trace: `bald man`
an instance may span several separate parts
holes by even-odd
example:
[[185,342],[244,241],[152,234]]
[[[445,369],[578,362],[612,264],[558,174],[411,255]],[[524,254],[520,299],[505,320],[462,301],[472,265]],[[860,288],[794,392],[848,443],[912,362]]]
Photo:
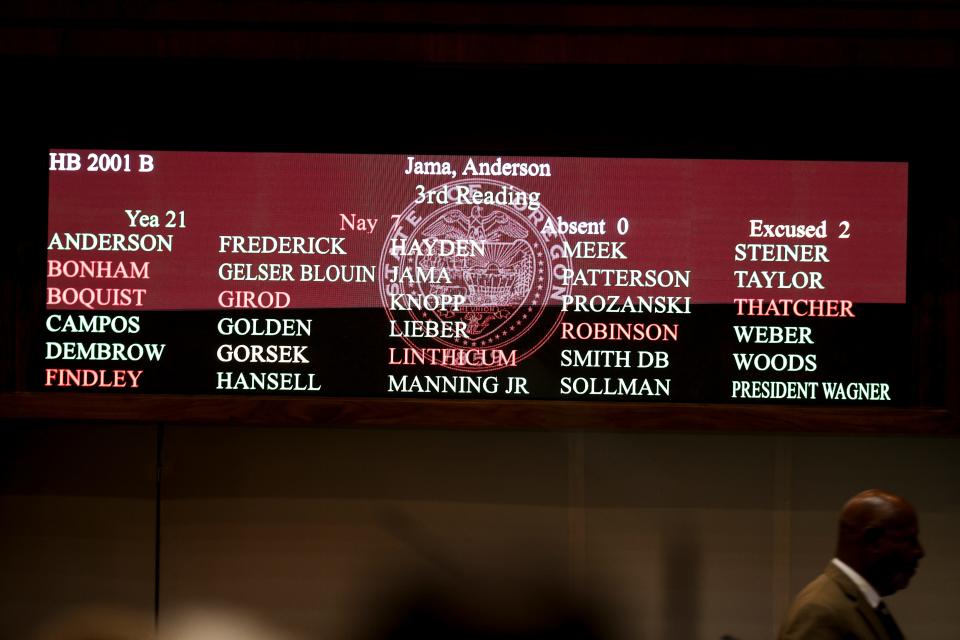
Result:
[[779,634],[779,640],[903,640],[904,636],[881,599],[906,587],[925,553],[918,539],[918,526],[916,514],[910,504],[898,496],[879,490],[867,490],[851,498],[842,509],[840,516],[836,556],[819,577],[802,590],[793,603]]

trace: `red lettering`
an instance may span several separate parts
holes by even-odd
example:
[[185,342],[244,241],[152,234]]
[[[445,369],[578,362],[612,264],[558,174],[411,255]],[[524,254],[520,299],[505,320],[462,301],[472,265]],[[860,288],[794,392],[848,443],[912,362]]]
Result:
[[737,309],[737,316],[788,316],[792,315],[798,317],[855,317],[852,308],[853,301],[848,300],[823,300],[801,299],[794,300],[786,299],[767,300],[759,299],[734,299]]
[[139,388],[138,381],[144,370],[66,369],[45,369],[45,386],[70,387],[129,388]]

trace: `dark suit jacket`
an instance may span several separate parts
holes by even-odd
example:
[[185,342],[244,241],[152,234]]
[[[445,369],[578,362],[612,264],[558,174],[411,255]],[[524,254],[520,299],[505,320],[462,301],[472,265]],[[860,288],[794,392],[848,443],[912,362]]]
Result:
[[779,640],[891,640],[877,614],[855,584],[836,566],[831,562],[821,575],[803,589],[794,601],[778,636]]

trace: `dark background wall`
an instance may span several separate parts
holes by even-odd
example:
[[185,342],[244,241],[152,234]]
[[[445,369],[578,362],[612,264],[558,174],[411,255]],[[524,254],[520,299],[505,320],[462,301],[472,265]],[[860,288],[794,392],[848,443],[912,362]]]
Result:
[[790,597],[819,571],[832,554],[836,512],[846,497],[866,486],[882,486],[911,497],[920,514],[922,539],[928,553],[911,588],[891,599],[891,606],[911,638],[949,638],[960,632],[960,614],[952,604],[958,589],[960,510],[957,440],[925,437],[667,434],[663,433],[497,432],[392,429],[164,427],[160,500],[157,504],[155,427],[7,425],[3,428],[0,567],[0,636],[19,639],[73,609],[105,605],[134,610],[152,619],[157,596],[161,627],[184,610],[239,613],[296,637],[353,637],[374,614],[366,604],[398,575],[445,574],[452,566],[468,576],[539,574],[586,590],[605,601],[609,619],[628,638],[772,638]]

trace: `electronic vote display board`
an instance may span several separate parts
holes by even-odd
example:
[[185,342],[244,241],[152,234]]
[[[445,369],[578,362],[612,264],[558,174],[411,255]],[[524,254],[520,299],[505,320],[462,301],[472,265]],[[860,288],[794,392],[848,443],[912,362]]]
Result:
[[547,399],[640,402],[905,406],[911,402],[908,340],[893,339],[910,331],[906,303],[907,163],[873,162],[202,152],[56,149],[50,151],[45,303],[33,390],[163,394],[249,394],[381,397]]

